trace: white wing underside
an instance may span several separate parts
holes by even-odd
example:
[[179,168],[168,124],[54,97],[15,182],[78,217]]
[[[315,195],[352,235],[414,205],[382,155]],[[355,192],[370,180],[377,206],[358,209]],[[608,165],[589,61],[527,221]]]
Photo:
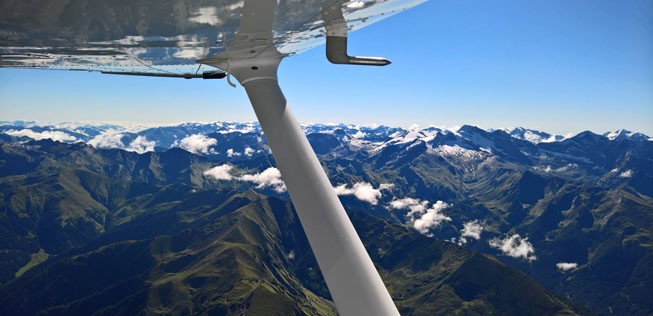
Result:
[[[0,67],[23,68],[33,68],[121,73],[172,75],[198,74],[216,69],[196,62],[218,54],[225,55],[225,49],[239,31],[244,0],[165,0],[161,1],[145,0],[120,1],[110,0],[22,0],[18,1],[2,1],[0,5]],[[344,17],[351,32],[423,2],[425,0],[371,0],[346,2],[329,0],[280,0],[272,32],[272,43],[281,54],[291,56],[324,43],[326,33],[321,14],[322,8],[341,4]]]

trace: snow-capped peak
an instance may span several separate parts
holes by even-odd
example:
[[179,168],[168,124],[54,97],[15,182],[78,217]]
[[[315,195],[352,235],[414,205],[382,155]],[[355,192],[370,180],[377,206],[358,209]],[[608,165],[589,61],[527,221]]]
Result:
[[518,127],[511,130],[505,130],[511,137],[522,140],[528,141],[534,144],[543,143],[555,142],[564,140],[566,137],[559,135],[553,135],[545,132],[541,132],[536,130],[528,129],[522,127]]
[[603,133],[603,136],[608,138],[609,140],[614,141],[631,140],[636,141],[638,140],[649,141],[653,140],[653,139],[641,133],[629,131],[624,129],[621,129],[616,131]]

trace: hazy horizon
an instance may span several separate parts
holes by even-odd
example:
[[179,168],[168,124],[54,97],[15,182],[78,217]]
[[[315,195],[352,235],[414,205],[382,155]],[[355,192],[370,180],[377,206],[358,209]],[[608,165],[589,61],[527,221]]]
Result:
[[[129,132],[138,132],[149,128],[164,127],[171,127],[186,124],[214,124],[218,123],[251,124],[259,124],[257,120],[243,121],[226,120],[208,121],[189,121],[167,122],[147,122],[99,120],[61,121],[43,121],[26,119],[8,120],[0,117],[0,125],[9,125],[5,123],[22,123],[26,124],[25,128],[35,127],[50,126],[60,128],[66,125],[81,126],[88,125],[92,126],[109,125],[114,125],[122,127]],[[563,136],[566,138],[572,137],[580,133],[587,131],[600,135],[623,130],[645,134],[646,136],[653,137],[653,133],[626,128],[610,130],[598,131],[586,129],[575,132],[561,133],[548,130],[525,126],[518,125],[505,127],[487,126],[483,126],[476,124],[460,124],[451,126],[438,124],[431,124],[425,125],[415,124],[405,125],[374,123],[363,123],[361,124],[349,122],[328,122],[298,122],[302,125],[340,125],[362,127],[379,127],[383,126],[393,128],[401,128],[407,130],[419,130],[432,127],[439,128],[443,130],[452,130],[454,131],[463,126],[475,126],[487,131],[498,130],[511,131],[518,128],[522,128],[547,133],[553,135]]]
[[[507,0],[491,3],[445,0],[428,2],[352,33],[349,42],[352,54],[388,57],[393,63],[386,67],[356,67],[333,65],[326,60],[322,46],[285,59],[279,69],[279,82],[299,122],[346,122],[408,127],[413,124],[453,126],[470,124],[486,128],[506,128],[521,126],[562,135],[589,130],[597,133],[626,129],[653,135],[653,52],[653,2],[639,0],[598,2],[589,0],[533,2]],[[183,121],[256,121],[243,87],[232,88],[223,80],[192,80],[106,75],[97,73],[14,69],[0,69],[0,119],[35,119],[41,121],[63,121],[100,120],[168,123]]]

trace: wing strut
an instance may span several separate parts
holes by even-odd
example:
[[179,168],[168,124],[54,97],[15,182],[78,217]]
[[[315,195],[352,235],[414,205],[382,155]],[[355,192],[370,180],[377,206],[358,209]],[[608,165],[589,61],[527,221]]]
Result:
[[[276,71],[280,60],[269,60],[266,65],[257,64],[259,76],[242,76],[236,68],[231,70],[244,86],[276,161],[296,210],[340,315],[344,316],[373,315],[400,315],[333,188],[322,167],[288,105],[276,79]],[[252,73],[251,67],[244,72]]]
[[[319,161],[288,105],[277,81],[277,69],[285,55],[278,52],[273,42],[272,27],[276,13],[277,1],[267,1],[245,0],[240,28],[226,52],[198,61],[228,71],[244,86],[284,181],[339,314],[343,316],[372,315],[376,316],[399,315],[398,311]],[[341,2],[336,5],[340,8]]]

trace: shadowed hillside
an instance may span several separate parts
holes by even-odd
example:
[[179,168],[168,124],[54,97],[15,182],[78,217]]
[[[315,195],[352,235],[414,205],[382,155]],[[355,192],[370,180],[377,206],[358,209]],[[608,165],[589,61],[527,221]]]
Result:
[[[26,171],[18,176],[3,169],[2,231],[5,253],[20,254],[21,260],[2,259],[3,266],[11,268],[0,290],[0,309],[16,315],[132,315],[136,314],[263,315],[323,315],[336,314],[324,283],[301,227],[289,202],[273,196],[244,189],[240,184],[225,186],[202,181],[202,169],[210,165],[186,151],[141,155],[113,150],[97,150],[84,146],[41,141],[25,146],[2,145],[5,164],[23,165]],[[447,242],[425,237],[401,224],[360,213],[352,219],[403,315],[424,315],[461,313],[554,315],[573,313],[569,303],[561,301],[533,280],[493,259]],[[33,262],[33,253],[50,254],[43,263]],[[12,275],[21,269],[20,276]]]

